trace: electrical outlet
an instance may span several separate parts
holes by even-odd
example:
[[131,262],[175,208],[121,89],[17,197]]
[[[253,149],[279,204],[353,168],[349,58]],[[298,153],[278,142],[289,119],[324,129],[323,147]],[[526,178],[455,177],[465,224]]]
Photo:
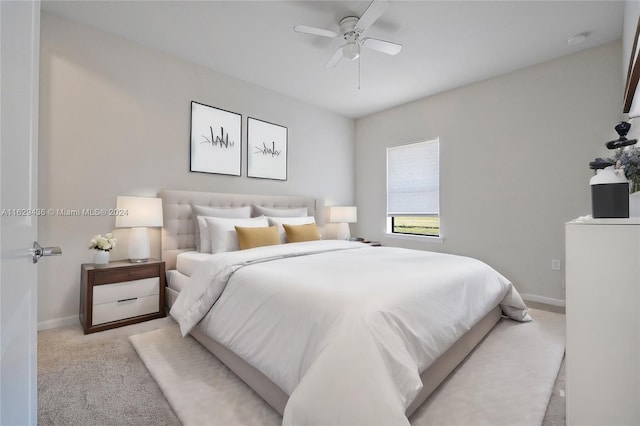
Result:
[[560,271],[561,269],[561,264],[560,260],[556,259],[552,259],[551,262],[551,269],[553,270]]

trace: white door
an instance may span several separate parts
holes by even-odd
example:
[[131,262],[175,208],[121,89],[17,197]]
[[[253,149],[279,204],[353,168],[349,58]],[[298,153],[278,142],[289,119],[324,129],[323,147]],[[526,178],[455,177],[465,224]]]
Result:
[[37,234],[37,155],[40,10],[40,2],[0,0],[0,209],[2,213],[0,220],[0,349],[1,353],[0,370],[0,425],[35,425],[37,421],[37,370],[36,366],[37,346],[37,269],[29,253]]

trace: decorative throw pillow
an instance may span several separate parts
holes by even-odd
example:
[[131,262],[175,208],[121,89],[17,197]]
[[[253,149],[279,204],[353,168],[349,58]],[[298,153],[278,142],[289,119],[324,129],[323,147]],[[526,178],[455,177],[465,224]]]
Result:
[[254,216],[258,216],[263,215],[269,217],[303,217],[308,216],[308,211],[307,207],[295,208],[271,208],[254,205],[252,206]]
[[286,233],[287,241],[291,243],[295,242],[299,242],[320,240],[320,236],[319,232],[315,223],[309,223],[311,224],[295,225],[283,224]]
[[284,224],[291,225],[298,225],[315,223],[315,218],[312,216],[305,216],[301,217],[267,217],[270,225],[278,225],[278,232],[280,236],[281,243],[286,243],[287,241],[286,235],[285,231],[283,227]]
[[234,226],[237,234],[240,250],[250,249],[250,248],[274,245],[280,245],[280,238],[278,232],[277,225],[266,227],[246,227]]
[[196,205],[192,205],[193,217],[196,217],[195,242],[197,251],[206,253],[211,252],[209,238],[209,234],[203,217],[236,218],[251,218],[251,206],[246,206],[234,208],[225,208]]
[[235,230],[235,226],[246,227],[269,227],[268,221],[263,215],[262,217],[245,219],[225,218],[205,217],[211,243],[211,253],[214,254],[224,252],[240,250],[237,234]]

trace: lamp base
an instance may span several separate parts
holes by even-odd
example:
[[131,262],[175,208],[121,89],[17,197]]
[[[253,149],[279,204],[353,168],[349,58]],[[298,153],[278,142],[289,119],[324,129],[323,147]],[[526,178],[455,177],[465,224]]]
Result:
[[348,223],[338,223],[337,230],[337,234],[336,239],[341,240],[347,240],[351,237],[349,225]]
[[129,263],[142,263],[147,262],[150,257],[150,245],[148,229],[145,227],[137,227],[131,229],[129,241]]

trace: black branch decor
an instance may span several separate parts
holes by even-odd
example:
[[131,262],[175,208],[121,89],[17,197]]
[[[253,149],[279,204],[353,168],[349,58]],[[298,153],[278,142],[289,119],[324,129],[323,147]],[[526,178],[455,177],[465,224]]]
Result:
[[220,127],[220,136],[214,136],[213,127],[210,126],[210,138],[205,135],[201,135],[204,140],[200,143],[207,143],[214,147],[219,145],[221,148],[225,148],[234,147],[234,141],[229,141],[229,136],[228,132],[225,136],[224,127]]

